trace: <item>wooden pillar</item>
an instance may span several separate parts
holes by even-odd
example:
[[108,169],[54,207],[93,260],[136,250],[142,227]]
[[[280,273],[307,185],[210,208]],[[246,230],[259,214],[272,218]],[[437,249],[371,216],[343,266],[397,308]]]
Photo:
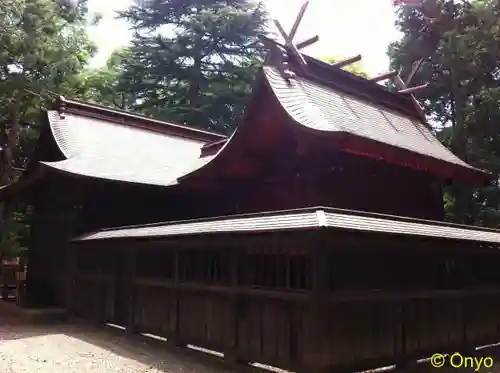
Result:
[[238,282],[238,260],[239,262],[238,248],[234,247],[229,247],[225,253],[230,258],[229,262],[230,266],[230,280],[232,303],[232,321],[226,326],[232,329],[233,339],[231,348],[227,351],[224,351],[224,358],[231,363],[240,364],[248,364],[248,361],[241,357],[239,353],[239,325],[243,304],[243,300],[237,292]]
[[128,306],[128,310],[127,314],[128,318],[126,327],[126,331],[130,333],[136,333],[137,331],[135,323],[135,313],[136,307],[135,300],[136,296],[135,291],[134,281],[136,276],[136,261],[137,249],[135,245],[132,245],[127,251],[126,255],[127,255],[126,267],[125,278],[125,285],[129,292]]
[[326,232],[319,232],[317,238],[311,242],[312,267],[311,268],[311,305],[308,323],[309,328],[308,333],[308,339],[306,370],[312,373],[324,373],[329,371],[330,363],[330,350],[336,348],[330,342],[328,327],[329,309],[328,263],[328,248]]
[[175,327],[173,333],[167,338],[167,342],[177,347],[184,347],[188,344],[182,342],[181,328],[180,317],[181,309],[180,311],[181,296],[181,292],[179,288],[180,278],[180,252],[181,248],[177,247],[174,250],[174,292],[173,292],[175,299]]

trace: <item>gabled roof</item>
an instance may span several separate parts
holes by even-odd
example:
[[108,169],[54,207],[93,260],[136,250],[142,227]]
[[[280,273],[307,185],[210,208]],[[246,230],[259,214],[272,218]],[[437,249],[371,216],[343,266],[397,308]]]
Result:
[[408,218],[323,207],[312,208],[253,214],[236,215],[205,219],[124,227],[103,230],[78,237],[73,241],[86,241],[110,239],[139,238],[155,238],[203,234],[287,231],[299,230],[328,229],[358,232],[368,232],[404,236],[416,236],[426,238],[434,238],[480,242],[498,245],[500,241],[500,230],[474,227],[462,225]]
[[65,159],[54,162],[40,162],[45,166],[71,174],[109,180],[152,185],[165,186],[175,184],[178,177],[197,169],[210,160],[208,157],[200,159],[201,149],[206,142],[200,140],[197,132],[192,138],[174,136],[144,128],[120,124],[104,120],[66,112],[62,115],[56,111],[47,112],[49,123],[53,136]]
[[488,179],[488,174],[465,163],[444,146],[431,131],[429,125],[422,120],[409,96],[391,92],[381,85],[306,56],[307,67],[294,69],[295,77],[285,78],[276,66],[264,66],[265,77],[277,100],[287,114],[294,122],[319,135],[334,135],[345,140],[337,143],[341,150],[429,172],[444,179],[456,179],[475,182],[483,182]]
[[[60,154],[58,159],[36,159],[35,161],[48,168],[69,174],[107,180],[159,186],[166,186],[176,184],[177,178],[193,171],[210,161],[211,156],[200,158],[202,148],[205,144],[223,140],[225,136],[180,125],[164,122],[125,112],[96,105],[61,98],[56,105],[57,110],[47,111],[45,119],[53,141]],[[2,190],[0,195],[5,195],[10,187],[16,189],[26,182],[15,183]]]
[[[487,174],[468,165],[454,155],[439,142],[424,123],[407,95],[391,92],[381,85],[304,55],[308,65],[306,69],[295,69],[296,77],[287,79],[281,75],[276,66],[264,66],[257,78],[253,98],[247,109],[247,118],[279,107],[291,120],[276,125],[302,130],[314,136],[323,138],[335,150],[345,151],[428,172],[443,179],[456,179],[475,182],[484,181]],[[70,174],[115,181],[170,187],[186,177],[212,174],[213,169],[227,162],[237,163],[239,158],[232,154],[244,148],[246,143],[263,141],[256,133],[255,126],[261,125],[258,117],[244,120],[229,140],[225,136],[180,125],[158,121],[138,115],[97,105],[61,98],[56,105],[56,110],[47,112],[48,123],[55,143],[61,154],[60,160],[39,159],[45,167]]]

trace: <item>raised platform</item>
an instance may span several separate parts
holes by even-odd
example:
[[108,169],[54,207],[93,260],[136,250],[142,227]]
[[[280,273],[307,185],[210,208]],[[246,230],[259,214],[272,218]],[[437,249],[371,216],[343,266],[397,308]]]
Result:
[[28,308],[17,305],[16,302],[0,300],[0,319],[5,317],[16,321],[37,324],[47,324],[65,321],[68,319],[68,312],[62,308]]

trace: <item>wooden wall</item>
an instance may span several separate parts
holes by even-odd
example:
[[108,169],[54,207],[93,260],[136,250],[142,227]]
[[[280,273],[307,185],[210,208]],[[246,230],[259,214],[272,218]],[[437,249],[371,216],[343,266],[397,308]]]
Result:
[[[28,252],[27,291],[29,295],[28,304],[36,307],[50,306],[61,302],[56,298],[55,289],[57,285],[58,277],[62,272],[66,271],[67,251],[67,242],[75,236],[79,213],[79,207],[69,200],[65,194],[60,192],[67,184],[62,184],[55,188],[51,185],[41,185],[40,193],[33,209],[33,220],[31,226],[30,246]],[[58,185],[57,180],[53,183]]]
[[374,235],[295,232],[284,234],[190,237],[176,240],[151,242],[123,240],[94,243],[73,244],[68,247],[67,266],[58,275],[57,300],[78,315],[100,323],[108,322],[124,326],[130,331],[159,335],[178,345],[193,344],[223,352],[227,358],[268,364],[298,372],[319,373],[370,368],[428,356],[437,351],[448,351],[500,341],[500,274],[496,270],[500,263],[500,251],[445,242],[395,239]]
[[[308,158],[301,164],[295,165],[285,173],[276,171],[284,161],[262,174],[247,180],[229,180],[219,189],[204,189],[195,185],[182,185],[166,188],[142,187],[98,182],[85,188],[87,196],[83,201],[79,219],[79,233],[92,231],[108,227],[191,219],[245,213],[303,208],[314,206],[324,206],[435,220],[442,220],[444,216],[444,206],[441,187],[437,181],[425,174],[375,162],[337,154],[337,158],[316,160]],[[330,164],[338,164],[342,165],[330,170]]]

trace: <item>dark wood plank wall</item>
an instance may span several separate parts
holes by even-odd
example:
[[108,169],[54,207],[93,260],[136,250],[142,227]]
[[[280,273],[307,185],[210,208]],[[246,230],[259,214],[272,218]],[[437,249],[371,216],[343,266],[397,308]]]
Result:
[[68,271],[69,256],[67,250],[67,243],[76,233],[76,228],[80,211],[79,207],[64,191],[70,190],[78,195],[79,189],[72,184],[56,178],[48,182],[39,184],[33,210],[33,220],[31,226],[30,246],[28,252],[27,290],[31,296],[29,301],[35,306],[48,306],[59,303],[62,299],[56,299],[54,290],[58,285],[58,277]]
[[68,247],[68,269],[53,275],[58,278],[58,301],[76,314],[91,320],[122,325],[131,331],[164,336],[177,345],[193,344],[222,352],[230,359],[260,362],[300,372],[354,371],[427,356],[437,351],[448,351],[500,341],[500,274],[495,269],[500,265],[500,251],[448,242],[397,239],[375,235],[336,233],[295,232],[283,234],[189,237],[155,242],[128,240],[73,244]]
[[331,170],[324,164],[319,164],[315,170],[309,161],[303,162],[310,165],[281,175],[269,171],[269,177],[264,175],[248,180],[233,180],[228,187],[217,190],[189,189],[180,186],[171,188],[133,187],[116,184],[97,183],[86,188],[89,192],[87,198],[82,203],[82,211],[79,218],[79,233],[96,230],[105,227],[199,218],[245,213],[301,208],[313,206],[326,206],[437,220],[443,220],[444,210],[441,188],[438,182],[425,174],[396,168],[382,164],[375,165],[371,162],[348,162],[342,157],[344,166]]

